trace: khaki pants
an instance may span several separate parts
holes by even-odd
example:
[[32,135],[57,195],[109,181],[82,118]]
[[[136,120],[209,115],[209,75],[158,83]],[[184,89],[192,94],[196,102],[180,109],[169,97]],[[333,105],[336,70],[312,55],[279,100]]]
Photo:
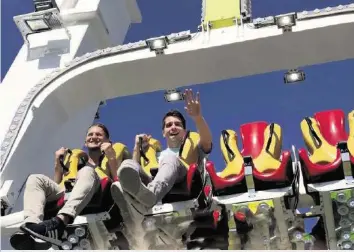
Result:
[[[24,195],[24,212],[25,222],[38,223],[43,221],[45,203],[47,202],[55,201],[64,195],[64,189],[47,176],[39,174],[33,174],[28,177],[25,188]],[[97,174],[93,168],[86,166],[79,170],[74,188],[73,188],[67,201],[58,214],[63,214],[68,215],[74,218],[80,213],[89,202],[95,193],[100,187],[100,180]]]
[[169,193],[175,184],[180,182],[184,180],[187,174],[187,170],[185,166],[181,163],[177,155],[171,154],[166,154],[160,161],[158,171],[155,177],[152,181],[147,176],[139,163],[132,159],[127,159],[122,162],[121,167],[129,167],[139,172],[141,180],[147,184],[147,188],[156,195],[157,202],[161,201],[164,196]]

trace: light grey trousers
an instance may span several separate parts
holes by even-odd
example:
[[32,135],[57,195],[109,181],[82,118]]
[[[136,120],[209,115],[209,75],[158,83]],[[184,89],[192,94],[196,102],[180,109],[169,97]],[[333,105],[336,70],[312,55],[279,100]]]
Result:
[[146,185],[148,189],[156,195],[157,202],[161,201],[164,196],[170,191],[175,184],[181,182],[185,177],[187,173],[187,169],[180,161],[177,155],[171,154],[167,154],[162,157],[159,164],[158,172],[153,180],[146,175],[142,168],[140,164],[134,160],[131,159],[125,160],[122,162],[121,166],[128,166],[138,171],[142,180]]
[[[43,221],[44,213],[44,209],[46,202],[56,201],[62,196],[64,195],[64,188],[60,187],[57,183],[45,175],[39,174],[32,174],[27,179],[24,192],[24,212],[25,222],[38,223]],[[93,168],[86,166],[78,171],[76,182],[65,205],[61,209],[58,214],[63,214],[68,215],[74,218],[82,211],[92,198],[95,193],[100,187],[100,181],[97,174]]]

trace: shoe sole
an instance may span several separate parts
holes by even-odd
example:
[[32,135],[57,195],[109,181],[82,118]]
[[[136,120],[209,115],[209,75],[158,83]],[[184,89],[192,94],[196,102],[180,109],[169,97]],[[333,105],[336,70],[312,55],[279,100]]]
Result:
[[142,182],[140,178],[139,172],[138,172],[132,168],[128,167],[122,167],[120,171],[119,176],[120,182],[123,189],[125,191],[128,193],[135,199],[142,204],[147,207],[151,207],[151,202],[155,202],[152,196],[153,193],[143,186]]
[[41,242],[41,243],[36,242],[29,234],[23,233],[16,233],[18,234],[13,234],[10,238],[10,243],[12,247],[16,250],[47,250],[51,248],[51,246],[50,244]]
[[122,218],[124,222],[130,225],[131,224],[133,224],[133,220],[130,213],[128,204],[121,190],[117,184],[115,184],[120,182],[116,182],[112,184],[111,189],[111,195],[115,203],[119,208],[120,213]]
[[139,172],[129,167],[123,167],[120,169],[119,176],[119,180],[124,191],[125,191],[134,196],[140,191],[141,183],[142,183],[139,174]]
[[30,235],[22,233],[23,234],[16,233],[18,234],[13,234],[10,238],[10,245],[16,250],[33,250],[34,248],[35,247],[33,238]]
[[[59,240],[45,236],[39,234],[35,232],[30,229],[21,226],[20,229],[22,231],[28,234],[29,234],[34,237],[42,240],[49,243],[57,246],[60,247],[62,246],[63,242]],[[34,241],[36,244],[40,244],[38,242]]]
[[131,213],[129,210],[129,206],[131,203],[127,201],[127,200],[124,196],[122,190],[117,183],[119,183],[120,182],[116,182],[112,184],[111,189],[111,194],[113,199],[115,203],[119,208],[120,213],[123,220],[124,225],[127,229],[123,234],[126,238],[128,241],[130,248],[131,249],[136,250],[134,249],[137,245],[137,242],[134,236],[134,232],[136,227],[136,223],[133,221]]

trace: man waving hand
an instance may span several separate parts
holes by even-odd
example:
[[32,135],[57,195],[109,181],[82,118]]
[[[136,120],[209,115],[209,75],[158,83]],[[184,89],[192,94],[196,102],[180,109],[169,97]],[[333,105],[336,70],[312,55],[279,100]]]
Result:
[[[140,165],[139,138],[143,138],[143,144],[149,140],[150,136],[143,134],[136,135],[133,159],[123,161],[118,171],[118,175],[122,189],[136,200],[147,208],[151,208],[165,196],[172,188],[174,184],[182,181],[185,177],[187,173],[187,169],[182,163],[179,158],[179,150],[187,132],[185,119],[181,113],[175,109],[165,114],[162,120],[162,132],[167,144],[167,148],[161,152],[157,154],[159,164],[158,171],[154,179],[145,186],[141,179],[142,174],[142,169]],[[212,136],[208,126],[201,112],[200,96],[198,92],[195,97],[191,89],[190,89],[185,91],[185,110],[194,122],[200,137],[198,148],[199,159],[209,154],[212,149]]]

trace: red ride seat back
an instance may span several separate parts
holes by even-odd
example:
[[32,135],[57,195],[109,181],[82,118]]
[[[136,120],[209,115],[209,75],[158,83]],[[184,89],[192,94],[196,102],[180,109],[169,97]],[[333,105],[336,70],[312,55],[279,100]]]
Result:
[[329,111],[324,111],[316,113],[315,113],[314,117],[318,124],[323,137],[327,140],[328,143],[334,146],[336,146],[337,143],[341,141],[347,141],[348,137],[348,135],[345,129],[345,115],[343,111],[341,110],[327,110]]
[[[241,125],[240,129],[243,142],[243,149],[241,152],[243,156],[251,156],[254,163],[253,176],[262,181],[267,181],[271,182],[282,181],[287,181],[287,169],[290,164],[291,166],[291,156],[289,151],[281,152],[282,136],[281,128],[277,123],[269,124],[263,120],[258,122],[249,123]],[[268,143],[274,146],[274,151],[267,150]],[[271,130],[274,133],[271,135]]]
[[317,181],[327,181],[335,179],[340,179],[341,175],[335,170],[342,166],[340,152],[337,148],[337,144],[342,141],[348,141],[348,135],[345,129],[345,113],[341,110],[337,109],[335,110],[328,110],[315,113],[313,118],[308,118],[308,121],[312,122],[312,126],[314,133],[311,133],[310,126],[308,126],[305,118],[300,124],[304,140],[310,155],[307,152],[304,148],[299,148],[299,156],[309,179],[313,178]]
[[264,131],[266,128],[268,124],[264,121],[260,121],[260,122],[249,123],[241,125],[240,130],[243,146],[243,148],[241,152],[242,156],[251,156],[254,160],[259,155],[263,147],[264,141]]

